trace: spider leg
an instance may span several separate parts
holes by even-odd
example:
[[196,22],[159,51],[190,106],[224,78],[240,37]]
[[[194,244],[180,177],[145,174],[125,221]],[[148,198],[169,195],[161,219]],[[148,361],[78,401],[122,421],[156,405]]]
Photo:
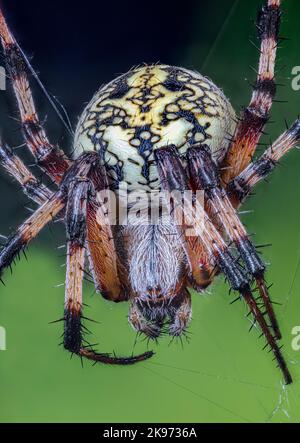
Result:
[[90,174],[90,178],[93,184],[93,190],[90,194],[87,207],[87,251],[91,270],[97,291],[101,293],[104,298],[117,302],[123,301],[128,299],[128,289],[127,275],[118,257],[116,250],[112,227],[107,216],[110,212],[111,199],[115,198],[115,194],[108,190],[107,176],[105,168],[101,163],[97,153],[95,156],[95,165]]
[[207,288],[212,282],[218,271],[215,265],[209,262],[206,251],[199,237],[191,236],[185,236],[186,245],[185,246],[186,252],[189,262],[190,270],[190,274],[188,278],[192,288],[199,292],[201,292]]
[[68,199],[65,218],[67,235],[67,259],[64,318],[64,348],[71,352],[91,360],[107,364],[126,365],[132,364],[149,358],[154,354],[151,352],[146,352],[140,355],[123,358],[95,352],[89,345],[84,346],[82,319],[82,287],[85,257],[87,211],[89,196],[93,186],[92,182],[89,176],[89,172],[93,169],[95,156],[94,154],[81,156],[79,168],[72,168],[68,173]]
[[232,143],[224,159],[222,179],[224,183],[228,183],[242,171],[251,161],[264,127],[268,120],[273,99],[276,92],[275,73],[275,61],[279,36],[280,20],[281,22],[280,0],[268,0],[259,13],[257,22],[258,36],[261,43],[259,67],[257,78],[250,103],[243,111],[236,128]]
[[12,151],[6,146],[0,145],[0,163],[4,168],[8,174],[18,181],[27,197],[28,197],[40,205],[46,202],[46,200],[50,199],[52,195],[52,191],[38,181],[36,177],[29,170],[18,156],[14,155]]
[[82,285],[85,260],[85,228],[84,223],[89,185],[85,180],[76,185],[72,183],[68,193],[68,200],[66,212],[67,242],[67,255],[66,274],[65,297],[64,320],[64,347],[72,353],[79,354],[82,344],[82,326],[81,322],[82,312]]
[[238,208],[253,189],[254,186],[267,176],[276,166],[279,161],[286,153],[299,144],[300,140],[300,118],[294,122],[294,124],[286,131],[263,153],[261,157],[257,160],[249,164],[247,168],[239,175],[230,182],[227,187],[227,192],[234,207]]
[[248,271],[255,280],[261,297],[263,301],[273,329],[276,339],[280,339],[281,335],[279,327],[269,295],[267,286],[265,283],[265,273],[266,267],[248,236],[245,228],[241,222],[225,191],[221,186],[220,178],[217,166],[212,159],[210,149],[205,145],[193,146],[188,151],[188,155],[189,171],[196,189],[201,189],[205,191],[206,203],[206,209],[211,219],[217,219],[220,225],[226,233],[230,241],[234,243]]
[[26,64],[24,60],[23,54],[18,44],[8,28],[4,17],[0,8],[0,34],[5,56],[7,71],[11,79],[14,91],[16,96],[21,119],[23,132],[26,143],[37,163],[55,183],[60,183],[63,175],[69,167],[71,162],[61,150],[50,143],[44,130],[39,120],[30,88],[27,73]]
[[17,230],[0,252],[0,274],[7,267],[11,265],[15,258],[19,255],[21,251],[25,249],[29,242],[37,236],[43,227],[55,217],[64,207],[64,196],[62,192],[57,192],[48,200],[34,212],[32,216],[27,219]]
[[185,230],[188,227],[192,226],[197,235],[200,237],[210,259],[224,274],[233,290],[238,291],[248,306],[255,319],[258,323],[272,351],[283,374],[286,384],[292,383],[292,378],[280,349],[275,339],[271,333],[264,317],[258,306],[256,301],[252,294],[248,277],[238,265],[235,258],[231,254],[227,245],[219,232],[210,219],[207,213],[204,209],[202,214],[203,222],[194,216],[194,208],[192,203],[188,199],[184,199],[184,191],[191,188],[187,178],[184,168],[178,156],[176,148],[169,146],[155,151],[155,157],[160,178],[162,188],[173,195],[173,191],[179,191],[181,198],[174,196],[175,200],[173,211],[175,217],[181,224],[181,229]]
[[[57,192],[53,194],[22,224],[10,238],[5,246],[0,250],[0,274],[7,267],[11,265],[15,258],[20,252],[26,248],[30,241],[35,238],[46,224],[54,219],[62,210],[65,206],[69,184],[70,181],[78,169],[83,169],[82,162],[85,167],[85,155],[82,155],[83,159],[79,158],[77,162],[68,170],[64,177],[63,182]],[[6,157],[6,163],[11,171],[15,166],[15,162],[17,162],[17,166],[22,166],[18,158],[13,158],[11,164],[7,156],[7,152],[3,151]],[[21,173],[18,170],[18,175]],[[20,176],[21,180],[24,179]]]

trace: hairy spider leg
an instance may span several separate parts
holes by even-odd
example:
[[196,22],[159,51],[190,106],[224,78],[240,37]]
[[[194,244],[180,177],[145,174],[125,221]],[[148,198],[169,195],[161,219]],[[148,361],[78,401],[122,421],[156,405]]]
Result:
[[252,97],[249,106],[244,108],[238,122],[233,139],[222,164],[222,181],[226,184],[242,172],[245,167],[251,162],[258,143],[264,128],[269,118],[269,114],[276,91],[275,74],[275,65],[276,55],[279,37],[279,31],[281,19],[280,0],[268,0],[261,10],[258,15],[257,23],[258,37],[261,43],[259,65],[257,79],[253,89]]
[[65,305],[65,335],[64,344],[66,349],[89,359],[109,364],[132,364],[150,358],[154,353],[150,351],[136,356],[123,358],[119,357],[113,357],[107,354],[99,354],[90,349],[81,347],[82,330],[81,323],[82,295],[82,283],[84,267],[86,232],[86,219],[87,203],[92,182],[88,177],[88,172],[94,164],[95,154],[83,154],[68,171],[58,191],[42,204],[17,230],[0,252],[0,275],[6,267],[11,265],[14,260],[38,234],[45,225],[61,212],[67,203],[66,223],[68,240],[67,267]]
[[149,339],[155,340],[161,335],[161,331],[163,324],[156,321],[152,321],[146,318],[140,310],[137,300],[133,299],[131,302],[130,307],[128,314],[128,320],[134,329],[136,331],[140,334],[145,334]]
[[189,149],[187,154],[190,174],[196,189],[201,189],[205,191],[205,207],[211,220],[218,220],[220,225],[226,233],[230,241],[234,243],[248,271],[255,280],[261,297],[265,306],[276,339],[280,339],[281,335],[279,327],[265,281],[265,273],[266,267],[256,250],[254,245],[249,238],[245,228],[241,222],[225,191],[221,186],[220,178],[218,168],[211,156],[210,150],[207,145],[199,145]]
[[95,152],[90,154],[95,166],[90,170],[90,179],[93,184],[93,188],[90,194],[87,207],[87,251],[91,270],[95,284],[96,290],[105,298],[112,301],[117,302],[128,300],[128,288],[127,273],[119,259],[116,249],[115,241],[113,233],[113,227],[109,218],[109,214],[115,209],[116,197],[114,193],[109,190],[106,168],[101,164],[99,155]]
[[82,287],[86,250],[87,222],[87,216],[90,194],[95,192],[94,186],[91,177],[95,178],[95,174],[90,174],[93,169],[97,169],[98,164],[97,159],[97,154],[93,153],[89,154],[84,154],[78,158],[67,174],[65,179],[68,186],[67,206],[65,219],[67,239],[67,257],[66,278],[65,299],[64,322],[64,345],[65,349],[73,353],[94,361],[107,364],[128,365],[148,359],[154,354],[150,351],[136,356],[126,357],[119,357],[104,353],[99,353],[94,351],[89,344],[84,344],[82,319],[84,318],[82,314]]
[[22,51],[8,27],[2,12],[0,8],[0,35],[4,51],[7,71],[12,83],[18,106],[21,119],[23,134],[27,145],[35,160],[41,169],[46,172],[53,182],[58,184],[69,167],[71,162],[67,157],[64,152],[50,143],[39,119],[35,106],[27,74],[27,68]]
[[38,180],[25,165],[20,158],[13,153],[11,149],[4,145],[0,145],[0,163],[9,175],[16,180],[20,184],[25,195],[36,203],[40,205],[46,202],[54,194],[47,187],[38,181]]
[[[238,291],[248,306],[255,319],[258,323],[272,351],[283,374],[286,384],[292,383],[292,378],[280,349],[277,344],[275,339],[271,333],[263,315],[260,310],[256,301],[252,294],[248,277],[245,273],[238,265],[235,258],[231,254],[228,246],[204,209],[202,214],[204,223],[194,216],[194,208],[192,203],[187,199],[177,199],[174,204],[173,211],[176,220],[177,216],[180,224],[184,219],[183,229],[192,226],[196,233],[201,239],[206,250],[207,255],[224,274],[233,290]],[[158,149],[155,154],[158,169],[162,188],[172,193],[174,190],[178,191],[182,194],[185,190],[191,188],[182,163],[174,146],[167,147]]]
[[281,158],[288,152],[299,144],[300,140],[300,119],[297,119],[290,128],[281,135],[257,160],[249,164],[247,168],[243,170],[240,174],[229,183],[227,187],[227,192],[234,207],[238,208],[249,195],[257,183],[266,178],[269,173],[273,171]]
[[53,220],[56,215],[65,207],[65,197],[63,192],[58,191],[32,214],[14,233],[0,252],[0,275],[6,267],[10,266],[16,257],[28,246],[29,242],[35,238],[46,224]]
[[70,184],[68,194],[68,199],[65,218],[67,241],[66,281],[65,288],[64,325],[64,348],[73,353],[79,354],[82,346],[83,337],[82,332],[83,326],[81,322],[82,314],[82,285],[85,262],[85,228],[86,208],[90,183],[80,178],[75,177]]

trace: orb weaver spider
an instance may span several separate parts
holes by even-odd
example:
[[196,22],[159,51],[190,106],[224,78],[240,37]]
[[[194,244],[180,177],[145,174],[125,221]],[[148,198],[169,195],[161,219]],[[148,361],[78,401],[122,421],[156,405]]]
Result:
[[[232,289],[245,301],[275,357],[287,384],[293,381],[278,343],[281,335],[265,280],[266,267],[236,213],[255,185],[274,169],[278,160],[300,141],[300,120],[296,120],[256,161],[252,158],[269,115],[276,88],[274,71],[280,24],[280,0],[267,0],[258,15],[257,29],[261,46],[258,74],[250,102],[238,118],[224,93],[208,79],[196,72],[161,64],[138,66],[100,89],[85,109],[78,123],[74,140],[75,155],[69,159],[61,149],[51,144],[39,119],[28,81],[29,63],[8,27],[0,10],[0,33],[8,72],[17,100],[25,142],[37,164],[58,188],[54,191],[40,183],[18,157],[5,144],[0,147],[0,161],[5,170],[19,182],[27,196],[39,205],[38,209],[19,227],[0,252],[0,271],[5,270],[45,225],[58,216],[64,216],[67,239],[67,260],[64,320],[64,348],[70,352],[94,361],[111,364],[130,364],[147,359],[154,354],[150,352],[125,358],[97,352],[84,341],[82,321],[83,315],[82,288],[86,256],[96,290],[109,300],[116,302],[130,301],[129,321],[136,331],[154,339],[166,330],[173,338],[184,333],[191,319],[191,287],[200,293],[211,284],[217,275],[223,273]],[[155,224],[122,224],[121,217],[115,225],[106,223],[106,207],[100,196],[102,191],[111,191],[120,201],[122,186],[128,195],[136,190],[178,192],[203,190],[204,196],[204,222],[202,228],[195,220],[193,236],[187,235],[187,229],[194,212],[194,204],[182,205],[179,199],[170,209],[174,216],[173,221]],[[175,223],[179,212],[184,212],[188,224]],[[252,287],[254,282],[260,295],[260,304],[253,295]],[[237,254],[230,249],[231,243],[235,246]]]

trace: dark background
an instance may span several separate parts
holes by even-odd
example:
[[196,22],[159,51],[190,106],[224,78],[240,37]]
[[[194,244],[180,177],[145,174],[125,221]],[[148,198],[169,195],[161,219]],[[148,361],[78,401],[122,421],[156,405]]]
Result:
[[[2,0],[1,4],[9,24],[17,39],[28,56],[32,57],[32,64],[49,92],[54,95],[66,107],[74,128],[82,109],[98,88],[120,74],[139,64],[160,62],[173,65],[179,64],[186,56],[186,48],[201,41],[201,45],[196,59],[192,60],[187,67],[199,69],[216,37],[234,1],[230,0],[215,0],[213,9],[208,1],[188,0],[184,2],[168,1],[86,1],[82,2],[58,1],[17,0],[13,2]],[[0,91],[0,109],[1,127],[0,134],[3,140],[11,146],[19,146],[22,142],[18,124],[15,120],[18,116],[13,95]],[[33,88],[41,119],[46,119],[46,125],[51,135],[51,141],[59,144],[70,153],[72,141],[49,105],[33,81]],[[26,202],[22,195],[16,195],[15,188],[5,176],[1,189],[9,201],[1,221],[6,226],[12,218],[18,217],[20,206]],[[22,148],[20,155],[30,162],[30,158]],[[200,22],[196,19],[199,15],[206,18]],[[196,34],[197,40],[192,42]]]

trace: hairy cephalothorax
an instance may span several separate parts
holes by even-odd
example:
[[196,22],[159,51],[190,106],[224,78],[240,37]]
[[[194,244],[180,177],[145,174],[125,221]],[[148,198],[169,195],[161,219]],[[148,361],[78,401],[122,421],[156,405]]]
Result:
[[[261,47],[258,73],[251,100],[238,118],[223,92],[204,76],[182,68],[158,64],[135,68],[100,89],[83,112],[78,124],[74,140],[74,158],[69,160],[61,149],[51,144],[39,120],[30,89],[27,73],[31,66],[9,30],[0,10],[0,33],[8,72],[17,100],[25,142],[38,165],[56,187],[54,191],[39,182],[19,158],[5,145],[0,146],[0,160],[5,170],[20,183],[27,196],[40,206],[17,230],[0,252],[0,271],[9,266],[46,224],[58,217],[65,217],[67,248],[64,324],[64,347],[70,352],[95,361],[112,364],[131,364],[152,357],[152,352],[124,358],[96,352],[83,338],[83,318],[82,283],[85,271],[93,278],[96,290],[109,300],[116,302],[126,301],[130,303],[129,320],[134,329],[154,340],[163,333],[176,337],[186,332],[191,316],[191,288],[200,293],[206,289],[218,274],[223,274],[231,288],[245,301],[273,353],[288,385],[292,379],[278,343],[281,336],[265,279],[265,265],[237,215],[237,210],[257,183],[269,174],[283,155],[297,145],[300,139],[300,120],[298,120],[269,147],[259,159],[252,159],[268,118],[276,88],[274,71],[280,24],[280,0],[267,0],[258,15],[257,28]],[[159,212],[155,222],[147,220],[148,207],[137,210],[134,218],[127,217],[134,205],[126,200],[138,191],[143,194],[144,203],[158,192],[170,196],[167,218],[161,216],[162,204],[155,205]],[[199,190],[205,197],[200,213],[196,212]],[[115,204],[114,223],[110,219]],[[191,199],[184,197],[188,191],[193,195]],[[254,296],[252,287],[260,293]]]

